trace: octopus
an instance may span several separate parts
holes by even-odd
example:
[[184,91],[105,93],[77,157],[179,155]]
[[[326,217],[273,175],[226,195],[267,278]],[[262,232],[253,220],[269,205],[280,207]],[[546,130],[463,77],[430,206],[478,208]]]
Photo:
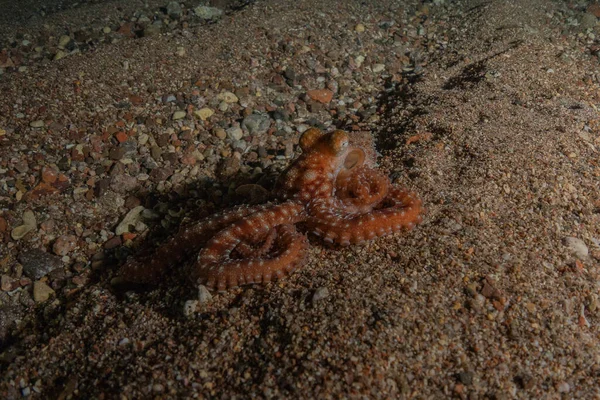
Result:
[[409,230],[422,221],[423,207],[418,195],[392,184],[387,176],[377,168],[377,153],[368,134],[337,130],[327,133],[313,127],[302,134],[299,143],[302,153],[279,177],[274,189],[272,202],[253,206],[238,206],[203,220],[181,227],[178,233],[154,252],[143,256],[129,259],[119,271],[125,281],[137,283],[158,283],[171,267],[196,256],[186,272],[193,284],[202,284],[211,289],[222,291],[242,285],[265,283],[284,278],[305,263],[309,244],[307,234],[315,235],[327,243],[342,246],[365,243],[379,237]]

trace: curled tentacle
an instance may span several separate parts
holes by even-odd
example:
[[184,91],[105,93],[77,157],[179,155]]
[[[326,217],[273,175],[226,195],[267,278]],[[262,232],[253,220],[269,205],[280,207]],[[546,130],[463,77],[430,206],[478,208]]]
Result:
[[[200,253],[197,262],[192,268],[190,276],[193,280],[204,284],[208,287],[223,290],[241,285],[255,283],[265,283],[285,276],[302,264],[308,243],[305,236],[297,232],[293,224],[305,219],[304,207],[300,204],[295,202],[287,202],[252,214],[234,223],[217,233]],[[239,257],[250,248],[258,249],[252,257]],[[267,252],[265,244],[274,230],[276,234]],[[237,248],[246,249],[241,251]]]
[[399,232],[405,229],[411,229],[423,219],[421,215],[423,211],[421,201],[414,193],[404,191],[391,185],[388,195],[370,212],[360,214],[352,213],[343,214],[326,206],[315,207],[311,212],[311,216],[307,221],[306,226],[315,234],[323,238],[326,242],[339,244],[344,246],[352,244],[358,244],[379,237]]
[[330,206],[333,209],[337,209],[345,213],[356,213],[363,214],[369,212],[382,201],[384,200],[388,193],[390,184],[388,177],[379,171],[362,166],[354,169],[353,173],[340,174],[336,180],[335,185],[336,190]]
[[163,245],[148,254],[129,258],[118,273],[125,281],[133,283],[152,284],[158,283],[171,266],[184,260],[200,250],[208,240],[221,230],[232,223],[241,219],[251,214],[265,209],[269,206],[265,204],[251,207],[245,206],[239,206],[194,223],[181,227],[178,233],[172,237]]

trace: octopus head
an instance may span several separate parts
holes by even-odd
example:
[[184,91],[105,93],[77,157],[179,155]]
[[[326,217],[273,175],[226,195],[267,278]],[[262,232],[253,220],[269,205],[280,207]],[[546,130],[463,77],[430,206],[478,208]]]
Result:
[[330,158],[336,171],[348,171],[363,164],[365,160],[365,152],[363,148],[352,143],[348,134],[340,129],[326,134],[316,128],[311,128],[305,132],[300,139],[300,145],[305,154],[316,154],[325,155]]

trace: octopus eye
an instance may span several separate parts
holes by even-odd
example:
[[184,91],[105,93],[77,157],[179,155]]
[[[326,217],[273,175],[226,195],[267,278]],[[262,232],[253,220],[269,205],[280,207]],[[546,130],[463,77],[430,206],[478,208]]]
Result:
[[335,130],[332,134],[330,143],[335,154],[339,154],[346,150],[349,144],[349,139],[346,133],[340,130]]

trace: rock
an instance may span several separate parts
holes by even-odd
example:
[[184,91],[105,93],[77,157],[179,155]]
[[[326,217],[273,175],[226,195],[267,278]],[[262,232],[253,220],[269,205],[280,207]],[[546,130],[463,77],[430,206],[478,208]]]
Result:
[[37,224],[35,216],[33,212],[28,210],[23,213],[23,224],[13,229],[11,233],[11,237],[15,240],[18,240],[24,237],[28,233],[36,229],[37,229]]
[[67,255],[76,248],[77,244],[77,237],[73,235],[62,235],[54,242],[53,247],[53,251],[56,255],[63,256]]
[[570,392],[570,387],[569,383],[563,381],[558,383],[557,382],[556,388],[559,393],[566,393]]
[[172,119],[175,120],[183,119],[186,116],[186,112],[181,110],[180,110],[178,111],[177,111],[173,114]]
[[19,240],[33,230],[33,228],[29,226],[25,225],[21,225],[16,227],[11,231],[11,236],[13,240]]
[[193,315],[196,311],[198,304],[198,300],[187,300],[184,304],[183,308],[183,312],[184,316],[188,317]]
[[313,90],[309,90],[307,93],[308,97],[315,101],[325,104],[329,103],[332,100],[333,96],[333,92],[327,89],[315,89]]
[[198,288],[198,301],[200,304],[204,304],[208,302],[212,299],[212,296],[209,290],[203,285],[199,285]]
[[249,131],[251,135],[257,135],[266,133],[271,125],[271,121],[269,117],[264,115],[256,114],[252,114],[244,118],[242,125],[244,127]]
[[583,15],[580,23],[579,28],[581,31],[585,31],[589,29],[591,29],[595,27],[597,23],[597,17],[593,14],[588,12]]
[[30,123],[30,127],[35,128],[41,128],[45,125],[43,120],[36,120],[31,122]]
[[216,19],[217,19],[221,17],[224,11],[220,9],[215,7],[201,6],[194,8],[194,14],[200,18],[207,20]]
[[117,235],[122,235],[123,233],[130,232],[130,227],[135,227],[138,222],[140,221],[141,215],[145,208],[140,205],[130,210],[116,228],[115,233]]
[[182,11],[181,5],[176,1],[173,1],[169,2],[166,8],[167,9],[167,13],[170,17],[174,19],[178,19],[181,17]]
[[59,40],[58,44],[58,48],[63,49],[65,49],[71,40],[70,36],[66,35],[62,35]]
[[211,117],[214,113],[214,112],[212,109],[208,108],[202,108],[202,109],[194,111],[194,115],[204,121]]
[[224,129],[220,128],[216,128],[214,131],[214,135],[221,140],[222,140],[226,139],[227,135],[227,133]]
[[563,239],[563,243],[571,252],[571,253],[580,259],[586,259],[589,253],[587,245],[581,239],[573,237],[566,237]]
[[50,167],[45,166],[42,168],[41,175],[42,181],[49,184],[56,182],[58,175],[57,171]]
[[239,127],[233,126],[235,127],[231,127],[226,130],[227,136],[232,140],[240,140],[243,136],[243,132],[241,128]]
[[218,177],[223,180],[232,177],[240,170],[241,164],[240,160],[234,157],[229,157],[222,160],[219,164],[216,172]]
[[138,182],[136,177],[131,176],[124,174],[120,174],[122,175],[117,175],[112,178],[110,185],[111,189],[118,193],[127,193],[132,191],[138,187]]
[[40,281],[36,281],[33,285],[33,297],[35,302],[38,303],[44,302],[48,300],[50,296],[54,293],[54,290],[45,283]]
[[329,292],[327,287],[321,287],[316,289],[312,297],[312,303],[316,303],[328,297],[329,297]]
[[28,250],[24,250],[18,257],[19,262],[23,265],[23,272],[25,275],[33,280],[38,280],[52,271],[63,266],[61,258],[39,249],[30,249]]
[[375,73],[379,73],[384,71],[385,69],[385,64],[374,64],[372,68],[372,71]]
[[162,21],[158,20],[144,28],[143,35],[145,37],[149,37],[156,36],[160,34],[162,29]]
[[59,60],[63,58],[67,55],[67,53],[61,50],[60,50],[56,52],[54,58],[52,59],[56,60]]
[[223,101],[229,104],[233,103],[237,103],[239,100],[237,96],[233,93],[228,91],[225,91],[216,96],[218,100]]

